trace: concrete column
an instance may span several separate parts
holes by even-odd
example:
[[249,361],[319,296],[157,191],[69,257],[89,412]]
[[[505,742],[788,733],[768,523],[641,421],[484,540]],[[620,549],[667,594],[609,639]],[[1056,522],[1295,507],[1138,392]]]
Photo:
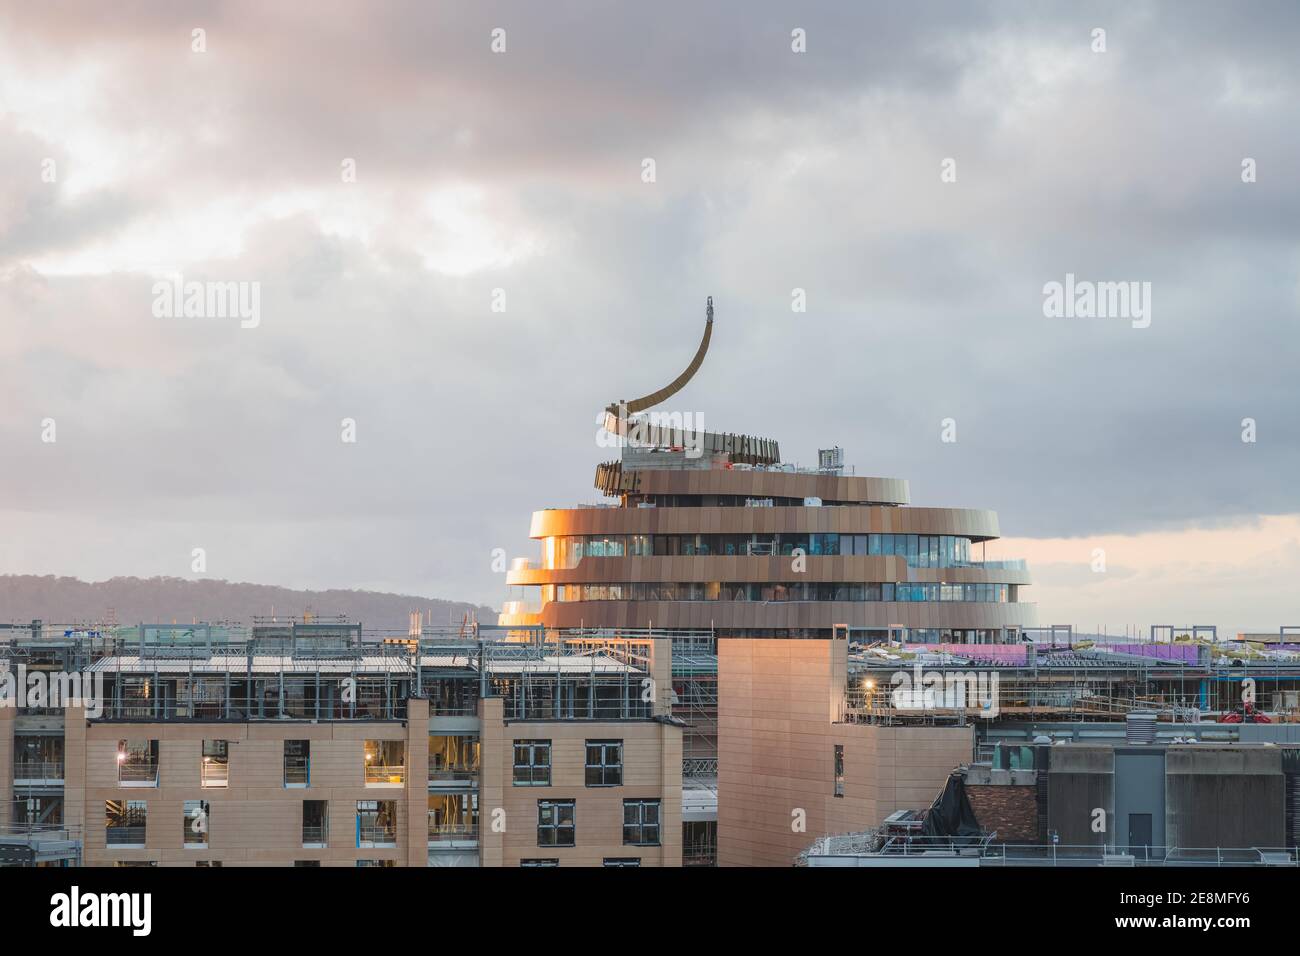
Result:
[[0,707],[0,830],[12,823],[14,764],[14,732],[16,707],[7,705],[12,702],[5,701]]
[[427,822],[428,814],[428,765],[429,703],[427,699],[412,699],[407,700],[408,715],[407,720],[406,762],[407,840],[407,866],[426,867],[428,856]]
[[[504,865],[504,834],[497,823],[504,818],[505,789],[508,784],[507,774],[513,765],[513,747],[503,722],[503,701],[499,698],[481,698],[478,707],[481,747],[479,848],[482,867],[499,867]],[[528,826],[528,820],[505,820],[506,826]]]
[[88,816],[102,827],[103,823],[101,803],[99,817],[88,814],[86,793],[87,783],[87,725],[84,706],[69,706],[64,713],[64,822],[69,827],[80,831],[83,849],[87,843]]

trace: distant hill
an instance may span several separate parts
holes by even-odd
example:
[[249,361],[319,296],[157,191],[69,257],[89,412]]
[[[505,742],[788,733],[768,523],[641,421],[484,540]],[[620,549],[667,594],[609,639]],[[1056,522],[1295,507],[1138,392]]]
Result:
[[311,591],[214,579],[116,577],[102,582],[88,582],[68,577],[25,575],[0,575],[0,622],[25,623],[35,618],[54,624],[106,621],[111,608],[119,624],[207,621],[230,621],[248,624],[253,616],[301,617],[305,610],[319,616],[343,615],[369,629],[407,631],[410,611],[426,611],[432,624],[459,623],[467,611],[481,623],[496,623],[496,610],[461,602],[382,592],[338,589]]

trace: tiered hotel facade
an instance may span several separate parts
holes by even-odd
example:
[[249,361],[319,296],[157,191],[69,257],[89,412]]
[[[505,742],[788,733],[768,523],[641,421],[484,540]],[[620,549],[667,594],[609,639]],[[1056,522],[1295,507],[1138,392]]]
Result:
[[[753,800],[773,803],[747,768],[727,773],[727,712],[732,713],[730,733],[748,739],[758,718],[749,654],[724,653],[726,641],[831,640],[837,634],[854,643],[882,641],[962,652],[1020,643],[1024,629],[1036,626],[1035,607],[1019,599],[1030,578],[1022,561],[982,561],[986,544],[1000,535],[997,517],[993,511],[911,506],[906,480],[847,474],[840,448],[821,451],[816,469],[782,463],[778,442],[760,437],[702,431],[693,413],[649,411],[679,392],[702,366],[714,335],[714,313],[710,298],[703,337],[689,367],[669,385],[638,400],[613,402],[604,412],[605,434],[621,449],[620,458],[597,466],[595,486],[612,503],[534,512],[529,535],[541,543],[541,560],[516,562],[507,579],[521,599],[506,605],[500,623],[624,633],[641,630],[674,637],[678,662],[701,659],[701,647],[712,660],[713,680],[702,679],[699,669],[674,673],[676,713],[689,724],[685,743],[686,807],[694,788],[717,795],[703,813],[711,832],[728,807]],[[942,757],[913,780],[912,795],[941,782],[953,755],[970,751],[968,731],[942,743]],[[785,681],[795,688],[799,675],[770,669],[796,664],[776,646],[762,656],[766,691]],[[786,709],[808,709],[829,725],[838,707],[819,683],[803,704],[786,696]],[[830,750],[801,763],[811,776],[790,791],[831,786]],[[786,739],[765,752],[788,769],[775,775],[789,783],[801,746]],[[796,844],[782,839],[779,846],[742,853],[745,862],[775,862]],[[774,811],[788,832],[788,810],[778,795]],[[762,740],[745,750],[751,760],[765,760]],[[809,649],[817,661],[830,660],[829,651]],[[874,817],[874,801],[862,802],[863,813]],[[856,771],[874,787],[870,767]],[[728,781],[749,791],[727,793]],[[726,674],[728,660],[740,669]]]
[[823,452],[816,470],[781,463],[777,442],[748,436],[691,431],[689,415],[637,416],[679,391],[700,367],[712,337],[713,313],[711,299],[705,333],[692,364],[674,383],[643,399],[609,406],[605,427],[623,443],[621,459],[597,466],[596,487],[615,504],[534,512],[530,535],[541,542],[541,562],[519,562],[507,575],[510,586],[538,589],[529,609],[509,607],[501,622],[541,624],[548,627],[641,628],[712,632],[715,637],[830,638],[835,625],[848,625],[854,638],[965,644],[1015,643],[1022,628],[1036,625],[1034,606],[1019,601],[1019,589],[1031,582],[1022,562],[984,562],[978,552],[1001,533],[993,511],[910,506],[906,480],[845,475],[838,448]]

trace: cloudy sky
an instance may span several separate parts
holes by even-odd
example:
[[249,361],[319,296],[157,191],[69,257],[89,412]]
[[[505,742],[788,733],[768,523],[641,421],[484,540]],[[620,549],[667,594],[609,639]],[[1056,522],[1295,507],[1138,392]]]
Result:
[[[818,447],[840,444],[859,473],[910,478],[914,504],[996,508],[1006,537],[988,556],[1030,558],[1041,622],[1111,627],[1211,623],[1230,629],[1300,624],[1300,435],[1297,370],[1300,366],[1300,12],[1294,4],[794,3],[12,3],[0,22],[0,573],[191,576],[192,548],[205,548],[208,576],[300,587],[372,587],[498,604],[506,592],[491,551],[533,555],[526,531],[533,509],[594,501],[595,414],[608,401],[650,392],[678,373],[696,348],[706,294],[718,307],[713,351],[676,406],[703,413],[708,428],[777,437],[786,458],[811,463]],[[1149,328],[1122,318],[1045,318],[1043,286],[1066,278],[1152,283]],[[156,316],[154,282],[258,282],[260,321]],[[341,441],[342,419],[356,421],[356,442]],[[805,290],[807,312],[792,311],[793,289]],[[955,421],[956,442],[941,441],[943,419]]]

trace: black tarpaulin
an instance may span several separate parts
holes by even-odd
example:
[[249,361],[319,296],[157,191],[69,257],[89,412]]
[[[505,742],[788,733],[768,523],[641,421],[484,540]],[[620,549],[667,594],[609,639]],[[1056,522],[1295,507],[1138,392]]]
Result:
[[953,773],[949,777],[944,788],[926,813],[921,834],[928,838],[942,838],[958,844],[977,843],[983,834],[965,791],[964,776],[959,773]]

